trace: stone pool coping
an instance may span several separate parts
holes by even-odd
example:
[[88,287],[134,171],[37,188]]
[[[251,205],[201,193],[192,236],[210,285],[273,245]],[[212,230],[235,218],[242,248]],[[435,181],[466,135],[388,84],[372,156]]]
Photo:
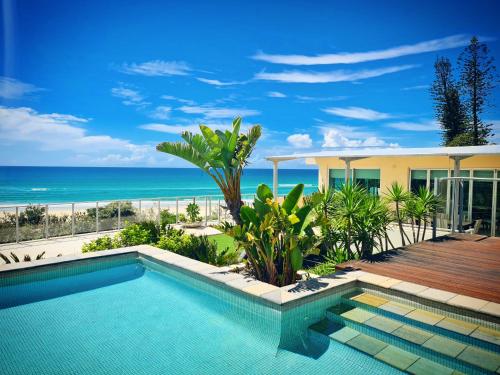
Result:
[[46,266],[69,263],[75,261],[134,253],[140,256],[192,273],[239,292],[261,300],[267,304],[279,309],[297,306],[323,297],[331,293],[337,292],[338,288],[368,286],[424,300],[454,309],[458,308],[500,319],[500,304],[493,302],[454,293],[362,271],[343,271],[323,277],[316,277],[301,281],[291,285],[279,287],[262,282],[243,274],[231,272],[234,266],[219,267],[208,264],[148,245],[140,245],[131,247],[44,259],[36,261],[7,264],[0,267],[0,277],[19,271],[30,270]]

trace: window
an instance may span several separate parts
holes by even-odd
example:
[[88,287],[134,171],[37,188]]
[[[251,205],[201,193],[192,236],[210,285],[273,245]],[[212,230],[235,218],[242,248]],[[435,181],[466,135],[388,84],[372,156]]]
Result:
[[330,169],[329,172],[329,187],[335,189],[333,190],[337,190],[340,189],[345,182],[345,170],[343,169]]
[[410,189],[412,193],[417,193],[420,187],[426,187],[427,185],[427,170],[412,170],[411,173]]
[[[434,189],[434,185],[435,179],[444,178],[448,177],[448,171],[446,170],[431,170],[430,173],[430,181],[429,188],[433,193]],[[438,181],[438,194],[442,195],[443,197],[446,196],[446,184],[447,186],[446,180],[442,181]]]
[[355,169],[353,174],[354,178],[354,182],[364,187],[370,193],[374,195],[378,195],[380,187],[380,169]]

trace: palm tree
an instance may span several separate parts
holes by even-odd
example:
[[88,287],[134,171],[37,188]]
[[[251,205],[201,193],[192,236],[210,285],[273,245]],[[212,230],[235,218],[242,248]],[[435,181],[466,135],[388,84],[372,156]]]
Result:
[[241,225],[240,210],[242,206],[240,183],[243,169],[249,162],[248,160],[261,134],[261,125],[253,125],[246,134],[240,134],[241,118],[237,117],[233,120],[232,131],[213,130],[206,126],[200,124],[201,135],[185,131],[180,135],[185,142],[163,142],[157,146],[157,150],[179,157],[195,165],[212,177],[223,193],[227,207],[236,223]]
[[395,214],[398,224],[401,236],[402,244],[404,246],[406,245],[405,236],[409,243],[410,241],[403,228],[403,223],[404,217],[402,208],[409,199],[411,194],[404,190],[403,186],[397,182],[393,182],[390,188],[387,192],[386,195],[387,200],[395,205]]

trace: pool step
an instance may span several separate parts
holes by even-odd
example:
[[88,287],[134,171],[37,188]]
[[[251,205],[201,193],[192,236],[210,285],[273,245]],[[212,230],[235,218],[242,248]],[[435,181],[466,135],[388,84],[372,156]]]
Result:
[[453,367],[449,367],[413,353],[379,339],[370,336],[350,327],[337,324],[329,319],[325,319],[309,327],[313,333],[326,336],[333,340],[340,342],[375,358],[391,366],[403,371],[413,374],[419,375],[430,374],[441,375],[460,374]]
[[383,316],[390,318],[444,335],[466,343],[470,345],[478,346],[484,349],[496,352],[500,352],[500,331],[494,328],[466,321],[443,311],[436,310],[436,312],[429,311],[384,297],[366,292],[360,291],[347,294],[342,297],[342,302],[355,307],[359,307]]
[[[369,339],[359,339],[364,342],[372,339],[396,347],[400,350],[411,353],[416,356],[439,363],[451,368],[458,366],[461,371],[466,370],[467,373],[486,373],[500,371],[500,354],[458,341],[430,330],[426,330],[404,322],[400,320],[392,319],[369,310],[341,303],[327,310],[327,318],[340,325],[346,326],[371,338]],[[381,346],[374,341],[374,348]]]

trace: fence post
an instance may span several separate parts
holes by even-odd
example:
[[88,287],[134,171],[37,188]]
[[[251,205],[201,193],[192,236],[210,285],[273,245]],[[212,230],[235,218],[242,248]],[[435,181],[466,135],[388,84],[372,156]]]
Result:
[[48,214],[49,207],[47,203],[45,206],[45,238],[48,239],[49,235],[49,212]]
[[20,207],[16,206],[16,243],[20,242],[19,241],[19,208]]
[[97,200],[96,202],[96,233],[99,233],[99,213],[98,208],[99,210],[99,204]]
[[161,224],[161,202],[162,201],[158,200],[158,222],[160,226]]
[[72,203],[72,225],[71,223],[72,227],[72,236],[76,235],[75,234],[75,203]]
[[143,201],[139,200],[139,220],[141,220],[142,216],[142,202]]
[[176,225],[179,221],[179,198],[176,198]]
[[207,226],[208,222],[208,197],[206,197],[205,200],[205,226]]
[[122,229],[121,228],[121,201],[118,201],[118,230]]

